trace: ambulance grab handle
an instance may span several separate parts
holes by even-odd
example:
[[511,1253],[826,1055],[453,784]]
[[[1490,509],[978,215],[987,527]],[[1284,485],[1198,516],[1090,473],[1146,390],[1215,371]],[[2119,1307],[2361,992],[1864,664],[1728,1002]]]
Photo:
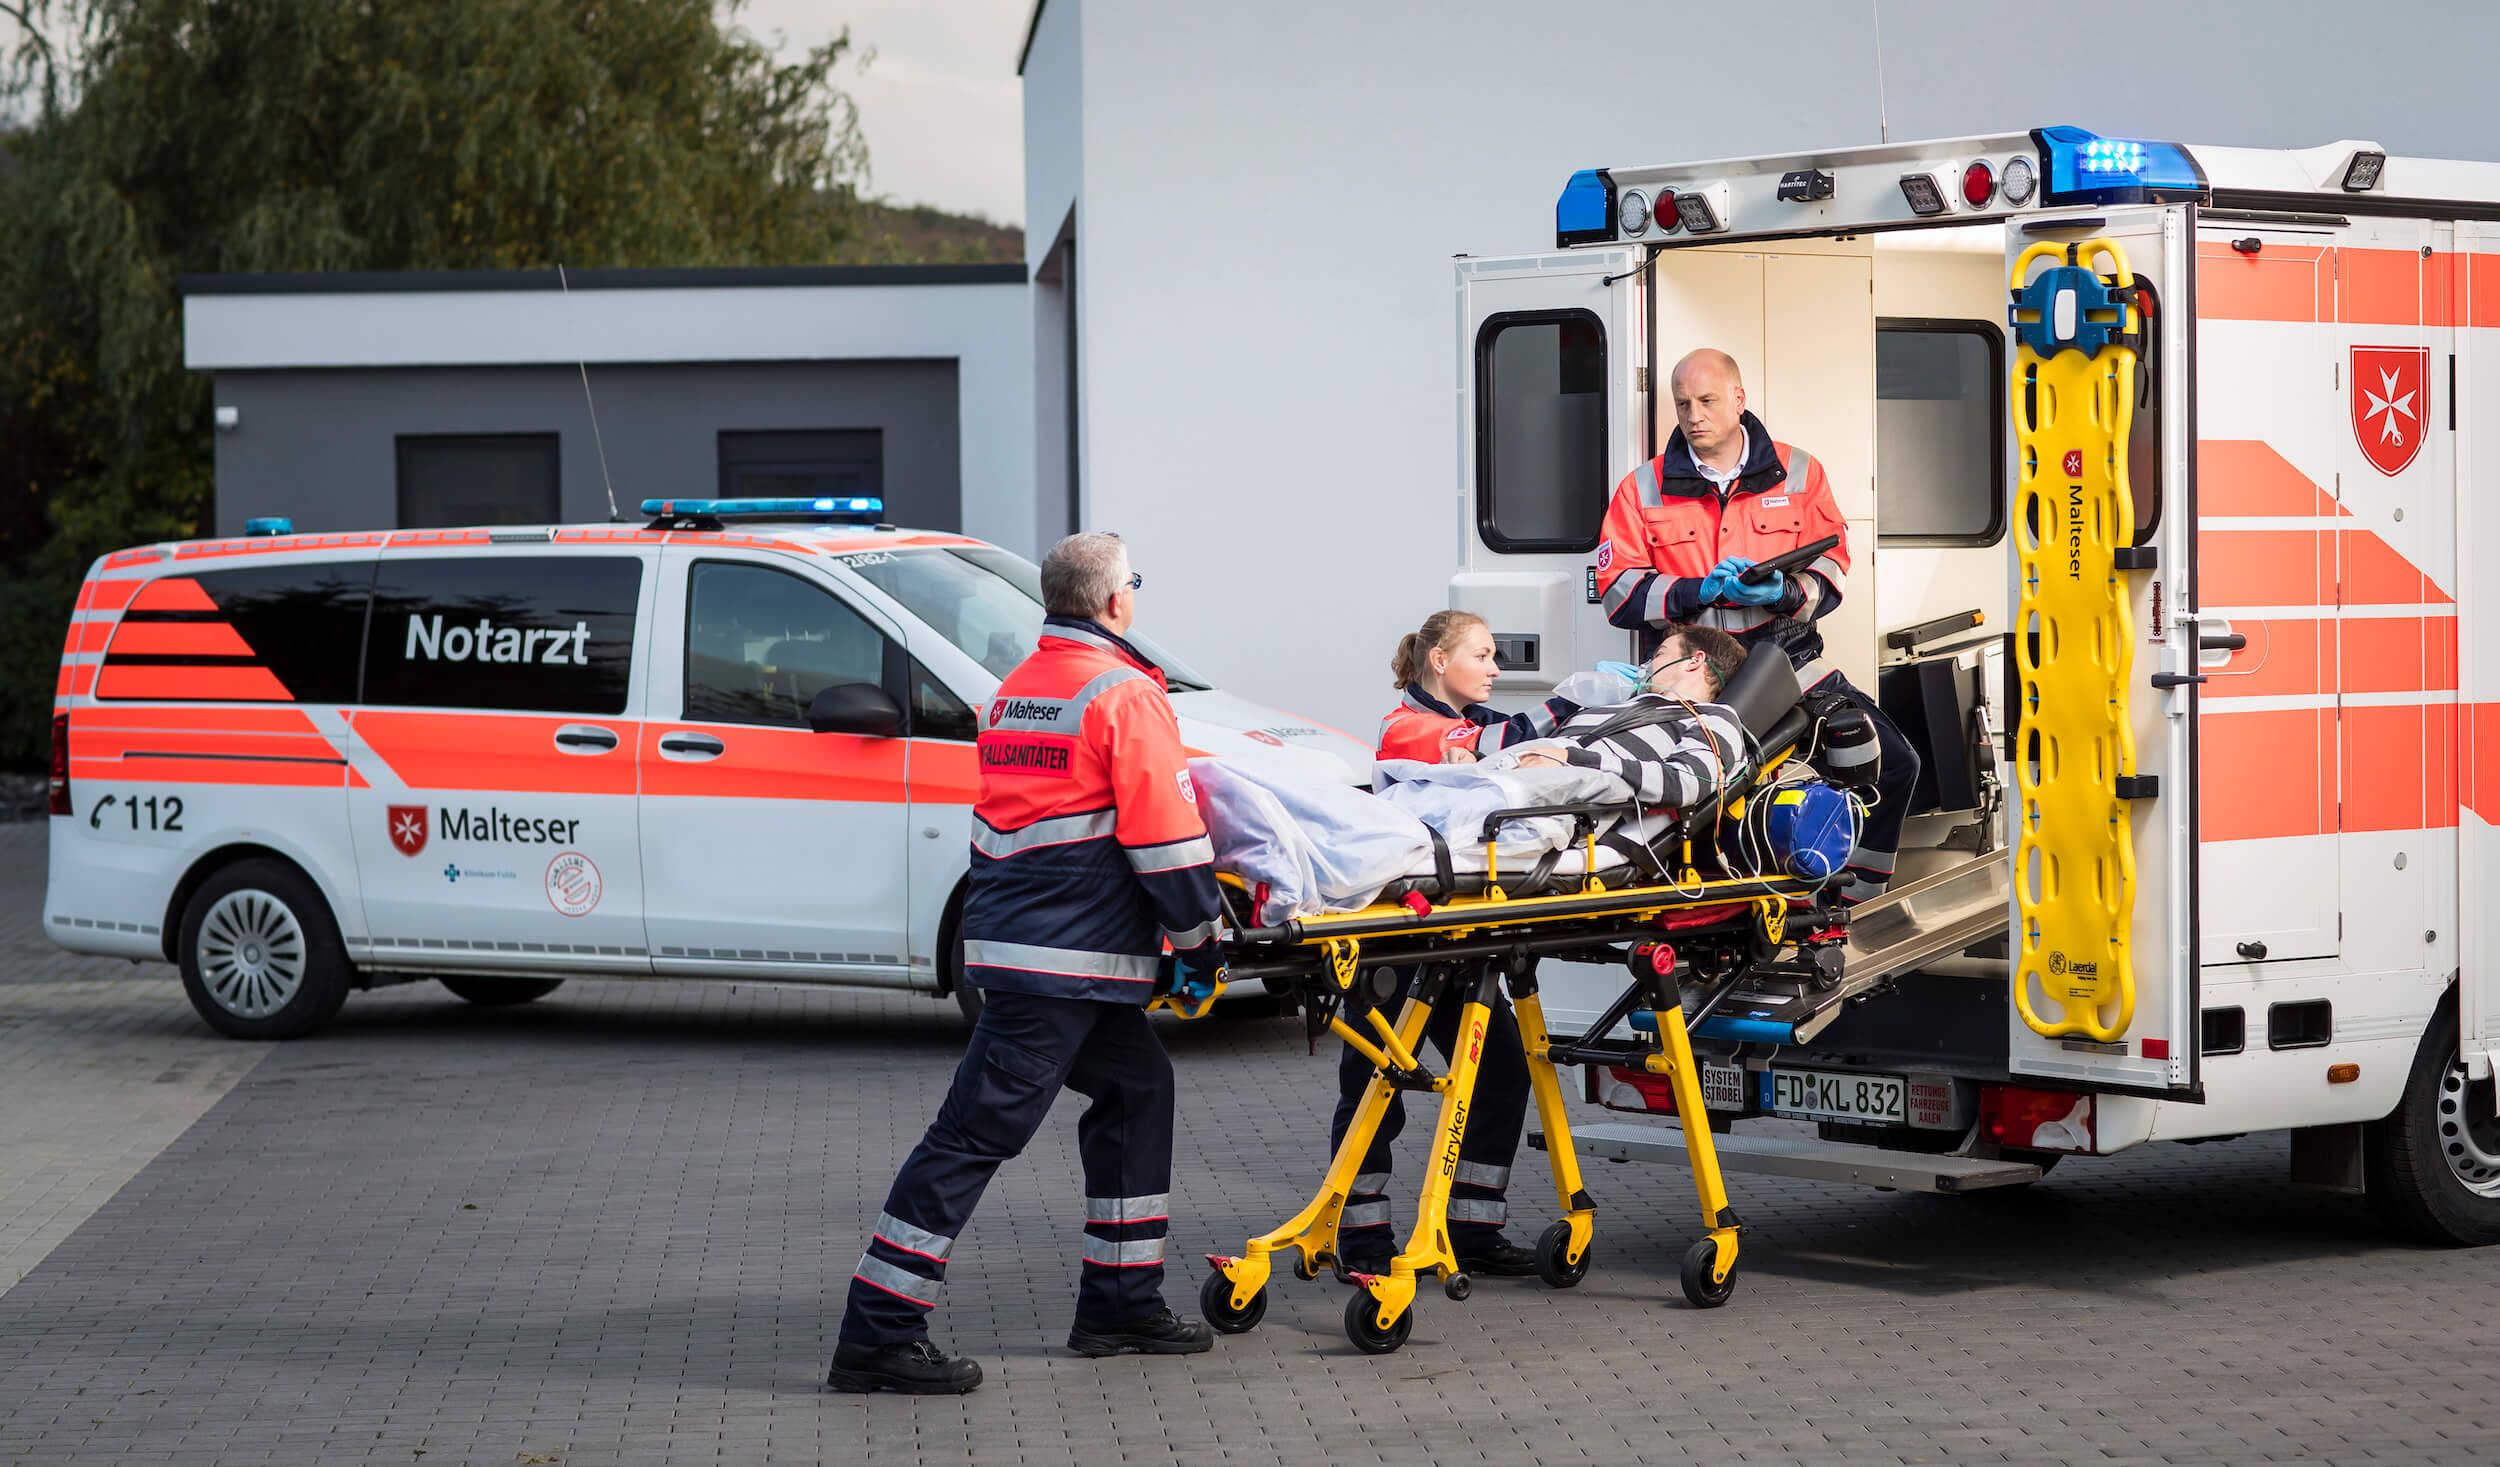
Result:
[[2233,632],[2220,634],[2202,634],[2199,638],[2199,650],[2221,650],[2236,651],[2245,650],[2247,639],[2244,633]]
[[612,730],[590,725],[564,725],[555,732],[554,741],[559,747],[571,751],[595,751],[602,752],[616,748],[620,740]]

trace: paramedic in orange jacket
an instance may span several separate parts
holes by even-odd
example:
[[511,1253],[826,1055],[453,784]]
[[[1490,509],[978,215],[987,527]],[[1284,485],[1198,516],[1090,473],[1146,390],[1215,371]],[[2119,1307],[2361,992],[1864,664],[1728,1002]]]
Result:
[[894,1181],[853,1278],[829,1382],[836,1390],[958,1394],[980,1384],[979,1365],[933,1346],[926,1326],[956,1240],[995,1171],[1025,1148],[1064,1086],[1091,1100],[1076,1126],[1085,1191],[1079,1290],[1069,1348],[1082,1355],[1198,1353],[1211,1347],[1211,1330],[1164,1307],[1161,1290],[1168,1223],[1174,1104],[1173,1068],[1146,1019],[1167,942],[1175,955],[1174,986],[1209,994],[1224,965],[1213,855],[1162,672],[1125,640],[1141,583],[1118,536],[1089,532],[1060,541],[1040,567],[1045,618],[1037,650],[1006,676],[981,719],[970,872],[961,922],[964,980],[983,989],[985,1001],[946,1100]]
[[1402,694],[1401,702],[1384,717],[1377,732],[1377,757],[1440,763],[1465,762],[1515,744],[1549,736],[1577,707],[1566,699],[1550,698],[1534,710],[1506,717],[1487,705],[1498,670],[1493,639],[1482,617],[1467,611],[1444,610],[1427,617],[1419,630],[1403,637],[1392,659],[1393,684]]
[[[1894,872],[1903,822],[1920,770],[1919,757],[1875,703],[1821,658],[1822,641],[1811,625],[1839,605],[1850,564],[1847,530],[1821,465],[1803,449],[1774,441],[1759,418],[1749,412],[1737,364],[1724,352],[1703,347],[1681,358],[1669,379],[1679,427],[1657,457],[1639,465],[1617,485],[1607,511],[1594,565],[1597,583],[1610,623],[1637,632],[1644,661],[1672,623],[1689,622],[1729,632],[1750,646],[1784,620],[1799,623],[1782,636],[1808,690],[1843,696],[1868,713],[1882,752],[1875,805],[1867,814],[1840,898],[1852,903],[1882,892]],[[1750,587],[1736,578],[1752,565],[1830,535],[1841,542],[1794,574],[1775,574]]]

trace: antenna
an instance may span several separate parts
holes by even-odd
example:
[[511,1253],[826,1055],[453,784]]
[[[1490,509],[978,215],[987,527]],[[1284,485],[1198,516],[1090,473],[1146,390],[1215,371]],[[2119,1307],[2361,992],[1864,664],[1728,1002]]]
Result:
[[[604,444],[588,377],[585,358],[579,355],[577,349],[577,362],[594,437],[594,444],[601,470],[611,522],[620,522],[620,518],[604,451]],[[569,312],[569,281],[562,263],[557,262],[560,286]]]
[[1881,42],[1880,0],[1870,0],[1870,10],[1874,32],[1874,55],[1878,96],[1879,126],[1879,142],[1889,142],[1884,71]]

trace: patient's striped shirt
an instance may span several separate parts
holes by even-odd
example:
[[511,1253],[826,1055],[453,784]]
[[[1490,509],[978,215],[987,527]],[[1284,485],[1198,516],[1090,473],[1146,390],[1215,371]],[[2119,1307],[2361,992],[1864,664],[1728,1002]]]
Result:
[[[1645,695],[1625,704],[1581,709],[1563,722],[1553,737],[1575,745],[1566,756],[1572,765],[1602,769],[1628,782],[1639,802],[1687,810],[1713,796],[1744,761],[1745,738],[1734,711],[1719,704],[1691,704],[1657,695]],[[1637,709],[1658,719],[1595,738],[1605,725]]]

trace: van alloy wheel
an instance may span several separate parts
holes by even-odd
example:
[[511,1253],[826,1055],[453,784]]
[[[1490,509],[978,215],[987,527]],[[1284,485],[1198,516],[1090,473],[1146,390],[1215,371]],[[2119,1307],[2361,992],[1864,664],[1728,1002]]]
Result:
[[218,1006],[241,1018],[264,1018],[284,1007],[300,989],[306,967],[307,943],[301,926],[286,905],[267,892],[247,888],[226,894],[210,907],[200,926],[196,954],[202,983]]
[[2461,1061],[2451,1058],[2440,1079],[2437,1100],[2437,1126],[2441,1151],[2453,1176],[2473,1194],[2500,1200],[2500,1117],[2492,1114],[2489,1094],[2476,1095]]

